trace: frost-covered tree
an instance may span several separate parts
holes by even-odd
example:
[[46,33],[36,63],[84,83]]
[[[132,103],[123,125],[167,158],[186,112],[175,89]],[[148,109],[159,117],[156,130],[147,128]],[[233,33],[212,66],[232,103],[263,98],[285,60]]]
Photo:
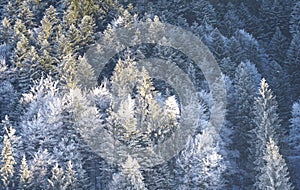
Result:
[[245,187],[249,184],[249,180],[251,181],[250,173],[252,165],[251,161],[248,160],[250,153],[248,147],[253,143],[249,138],[249,132],[256,126],[252,120],[254,116],[253,110],[254,112],[253,106],[261,77],[256,68],[252,63],[248,61],[249,62],[242,62],[238,67],[235,72],[234,85],[235,92],[234,92],[236,99],[234,107],[235,107],[235,118],[233,122],[235,127],[234,132],[233,146],[239,151],[238,166],[242,172],[240,177],[245,178],[241,180],[241,181]]
[[288,50],[287,53],[286,61],[285,62],[288,72],[290,80],[293,84],[293,86],[291,89],[291,96],[294,101],[300,96],[300,89],[299,91],[300,83],[300,79],[299,72],[297,72],[300,68],[300,62],[299,57],[300,59],[300,53],[299,49],[300,45],[300,33],[298,33],[294,35]]
[[82,19],[80,25],[79,23],[80,37],[80,50],[85,50],[87,46],[93,44],[95,40],[95,22],[91,16],[84,16]]
[[19,189],[25,190],[30,189],[32,178],[32,174],[31,170],[30,170],[27,162],[26,157],[24,154],[21,162],[21,163],[19,175],[20,175],[19,185]]
[[59,136],[63,134],[62,119],[63,119],[62,110],[62,101],[58,94],[57,82],[53,82],[51,78],[47,78],[45,79],[41,79],[31,90],[28,94],[25,94],[22,101],[27,105],[26,113],[23,117],[21,125],[22,131],[22,136],[26,143],[25,149],[28,154],[33,154],[38,148],[43,150],[48,149],[51,153],[56,145],[57,145],[60,140]]
[[42,151],[41,149],[34,153],[33,158],[30,163],[30,170],[32,173],[32,178],[30,188],[33,189],[47,189],[49,185],[48,178],[47,178],[49,170],[49,166],[54,162],[53,158],[50,153],[46,150]]
[[20,7],[18,13],[18,19],[22,20],[25,25],[27,29],[31,29],[36,26],[35,25],[35,24],[33,20],[34,20],[34,15],[30,9],[29,5],[28,4],[29,1],[25,0],[23,1],[19,1],[21,2]]
[[286,50],[288,49],[289,43],[288,45],[288,40],[282,33],[279,27],[277,27],[275,32],[270,42],[267,51],[268,49],[268,53],[270,56],[270,58],[274,60],[282,66],[284,65],[284,61],[286,56]]
[[[269,88],[269,86],[264,78],[261,81],[261,86],[259,92],[259,97],[255,98],[254,111],[254,117],[253,121],[255,125],[255,129],[252,129],[251,134],[252,144],[250,148],[251,156],[250,154],[250,159],[254,160],[254,168],[256,173],[255,177],[255,181],[258,182],[261,175],[264,171],[260,170],[265,166],[264,154],[265,156],[267,143],[271,137],[275,142],[281,142],[281,135],[282,135],[280,122],[279,117],[277,112],[278,110],[278,106],[274,96],[272,92]],[[259,188],[258,183],[255,183],[255,188]]]
[[294,189],[290,181],[289,173],[287,165],[284,159],[280,153],[279,148],[274,141],[270,138],[267,143],[265,152],[263,158],[265,160],[265,164],[263,168],[261,168],[262,173],[259,177],[257,182],[257,187],[259,187],[259,189],[283,189],[290,190]]
[[61,72],[60,75],[60,79],[63,85],[67,86],[69,88],[73,89],[77,87],[78,82],[76,66],[77,65],[77,61],[75,57],[72,53],[66,54],[68,55],[63,56],[60,64],[60,68]]
[[[222,31],[225,36],[229,37],[233,35],[237,30],[244,28],[245,24],[239,17],[237,13],[237,10],[233,7],[231,7],[224,16],[222,21],[219,26],[220,26],[220,30]],[[230,8],[230,5],[226,5],[229,6]],[[231,6],[233,6],[232,4]]]
[[54,166],[51,171],[52,175],[50,179],[48,179],[48,181],[50,185],[50,189],[62,189],[64,188],[65,180],[64,172],[63,168],[60,167],[57,162],[56,162]]
[[56,51],[56,45],[58,36],[61,34],[61,26],[59,25],[59,21],[57,17],[57,13],[55,8],[51,5],[45,12],[39,28],[36,45],[37,44],[39,48],[39,61],[43,71],[46,74],[50,74],[53,76],[58,73],[57,69],[58,63],[58,55],[61,53]]
[[77,67],[76,67],[78,83],[79,87],[89,89],[91,89],[97,86],[97,76],[95,76],[94,70],[93,68],[88,62],[86,57],[79,57]]
[[295,102],[293,105],[292,110],[292,117],[290,120],[291,125],[290,126],[290,131],[288,139],[290,147],[292,151],[292,154],[294,154],[298,155],[300,152],[300,134],[299,136],[300,128],[300,104],[299,102]]
[[1,156],[1,166],[0,171],[1,181],[1,185],[3,189],[9,189],[10,187],[13,188],[14,186],[14,182],[13,178],[15,173],[15,167],[16,163],[13,153],[14,155],[14,148],[12,147],[12,143],[8,136],[9,135],[4,135],[3,144],[4,144],[2,149]]
[[7,44],[11,43],[11,41],[13,34],[13,28],[11,24],[11,21],[6,17],[4,17],[1,23],[0,28],[0,41],[3,43]]
[[[5,115],[9,115],[11,118],[15,119],[16,113],[15,107],[17,103],[16,89],[13,85],[14,80],[13,79],[14,70],[10,69],[7,65],[3,57],[1,58],[0,59],[0,87],[1,85],[0,94],[0,119],[4,119]],[[3,130],[1,133],[3,137]]]
[[223,159],[219,152],[220,151],[216,141],[214,140],[216,135],[213,127],[207,127],[202,133],[197,135],[194,139],[190,136],[187,146],[181,153],[179,157],[176,162],[176,171],[177,175],[176,184],[177,182],[176,189],[222,189],[224,185],[223,173],[226,169]]
[[290,120],[290,128],[289,135],[287,139],[289,145],[290,151],[288,158],[291,167],[290,170],[293,175],[295,180],[298,185],[300,184],[300,174],[298,170],[297,169],[300,162],[300,138],[299,134],[300,130],[300,105],[299,101],[295,102],[294,103],[292,109],[292,117]]
[[297,2],[294,6],[292,10],[290,19],[289,23],[290,29],[290,33],[293,35],[295,35],[300,32],[300,24],[299,26],[300,18],[300,2]]
[[126,162],[122,164],[121,168],[119,173],[114,174],[113,177],[112,181],[109,185],[109,189],[114,190],[132,189],[133,190],[147,190],[143,181],[144,179],[142,174],[140,170],[140,166],[138,162],[133,158],[129,155],[126,161]]

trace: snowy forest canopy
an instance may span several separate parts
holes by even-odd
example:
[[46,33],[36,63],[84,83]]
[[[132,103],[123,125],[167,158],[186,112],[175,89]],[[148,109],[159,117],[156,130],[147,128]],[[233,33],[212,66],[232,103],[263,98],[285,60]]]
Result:
[[[118,0],[0,0],[0,121],[0,190],[53,189],[62,190],[109,189],[113,190],[170,189],[273,189],[279,190],[300,189],[300,2],[293,0],[253,0],[249,1],[229,0],[160,0],[154,1]],[[157,31],[164,30],[164,22],[180,27],[198,37],[208,47],[222,71],[222,75],[218,80],[224,81],[226,90],[226,105],[220,103],[215,105],[211,89],[219,90],[218,81],[209,86],[201,70],[182,52],[170,47],[142,43],[137,47],[118,47],[116,34],[119,28],[128,28],[135,31],[133,41],[140,43],[138,25],[142,22],[149,24],[150,38],[155,36],[165,40],[177,40],[176,35],[170,39],[157,35]],[[188,75],[196,89],[200,100],[196,104],[184,106],[177,91],[168,84],[151,76],[148,70],[138,64],[143,57],[163,57],[166,62],[171,61]],[[159,144],[168,140],[175,141],[168,149],[176,151],[178,139],[171,136],[177,129],[184,130],[179,122],[187,120],[183,110],[198,110],[200,114],[194,134],[189,136],[183,149],[171,158],[150,167],[145,167],[146,157],[130,154],[115,144],[116,140],[133,152],[138,149],[150,157]],[[115,155],[121,155],[118,164],[110,162],[95,151],[95,145],[105,129],[108,140],[101,145],[107,157],[115,158]],[[223,110],[226,106],[225,120],[220,127],[211,121],[212,116],[211,108]],[[102,63],[104,51],[121,50],[106,63]],[[88,53],[91,48],[97,48],[97,54]],[[105,65],[102,71],[97,71],[100,63]],[[193,98],[193,94],[184,94],[189,98]]]

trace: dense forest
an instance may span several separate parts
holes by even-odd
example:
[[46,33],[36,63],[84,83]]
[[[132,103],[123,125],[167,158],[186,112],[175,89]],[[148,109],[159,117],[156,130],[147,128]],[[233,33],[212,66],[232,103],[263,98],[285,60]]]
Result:
[[[300,2],[296,0],[155,0],[0,0],[0,132],[0,190],[37,190],[44,189],[67,190],[88,189],[92,190],[159,189],[210,189],[246,189],[279,190],[300,189]],[[194,58],[172,45],[177,42],[183,46],[188,47],[206,62],[216,62],[221,75],[216,76],[216,69],[196,62]],[[206,46],[201,49],[196,45],[197,38]],[[119,32],[130,31],[131,36]],[[216,95],[224,96],[221,102]],[[171,25],[179,29],[170,30]],[[168,76],[161,79],[158,75]],[[182,75],[186,76],[189,86]],[[161,73],[153,77],[154,72]]]

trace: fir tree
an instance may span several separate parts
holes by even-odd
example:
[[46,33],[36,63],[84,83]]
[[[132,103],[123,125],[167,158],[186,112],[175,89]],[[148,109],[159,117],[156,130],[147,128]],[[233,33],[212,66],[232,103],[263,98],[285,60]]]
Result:
[[113,179],[109,186],[109,189],[117,189],[115,190],[127,189],[140,190],[144,190],[146,189],[145,185],[143,181],[144,180],[140,170],[140,166],[137,161],[129,156],[128,157],[126,161],[122,166],[120,173],[115,174],[113,175]]
[[293,101],[294,101],[300,96],[299,85],[300,87],[299,74],[297,71],[300,69],[300,60],[299,62],[300,53],[299,49],[300,45],[300,33],[298,33],[294,35],[289,48],[287,52],[287,57],[285,62],[288,72],[289,77],[291,82],[293,82],[293,88],[291,88],[291,96]]
[[268,52],[270,56],[270,58],[274,60],[282,66],[284,65],[284,60],[286,56],[286,50],[288,49],[289,43],[288,45],[288,40],[282,33],[279,27],[277,27],[275,32],[269,44],[268,48]]
[[1,157],[1,167],[0,172],[1,176],[2,186],[4,188],[8,188],[12,186],[13,184],[13,179],[15,171],[15,166],[14,166],[16,163],[13,154],[13,149],[10,141],[7,135],[5,135],[3,140],[4,146],[2,150]]
[[260,169],[265,166],[265,162],[263,158],[266,152],[267,141],[271,138],[276,142],[280,142],[281,140],[280,136],[282,133],[280,127],[280,122],[277,111],[278,108],[277,103],[273,94],[269,88],[269,86],[264,79],[262,79],[258,97],[255,99],[254,114],[255,116],[253,121],[255,124],[255,128],[251,132],[252,143],[253,141],[251,149],[250,147],[251,155],[250,159],[254,159],[254,163],[255,167],[254,168],[256,172],[256,180],[255,187],[259,189],[259,183],[258,185],[259,177],[264,172]]
[[23,156],[20,168],[20,175],[19,188],[23,190],[25,190],[30,189],[32,178],[32,173],[29,169],[27,162],[26,157],[24,154]]
[[79,57],[77,66],[76,68],[78,81],[78,85],[82,88],[91,89],[97,86],[97,79],[95,75],[93,67],[89,64],[86,57]]
[[255,125],[252,119],[254,116],[253,102],[254,103],[258,86],[261,77],[256,68],[251,62],[242,62],[236,70],[234,81],[235,95],[236,96],[235,113],[234,126],[235,124],[234,137],[234,147],[239,151],[238,166],[242,171],[241,175],[244,179],[242,181],[244,187],[248,186],[254,176],[253,176],[251,172],[253,165],[248,158],[252,156],[251,155],[248,148],[252,143],[252,141],[249,141],[249,132],[254,129]]
[[64,170],[59,166],[57,162],[56,162],[54,166],[51,171],[52,175],[50,179],[48,179],[48,181],[50,185],[50,189],[63,189],[64,185],[65,185],[65,181]]
[[186,149],[183,150],[180,155],[176,162],[177,178],[176,180],[177,184],[177,189],[220,189],[224,187],[224,183],[222,175],[226,168],[224,164],[223,159],[219,152],[218,148],[214,139],[215,134],[213,127],[209,127],[202,131],[203,133],[196,136],[195,139],[190,138],[187,145]]
[[291,184],[290,181],[289,173],[287,165],[285,162],[284,158],[282,156],[279,152],[279,148],[274,141],[270,138],[267,143],[267,144],[263,159],[265,160],[265,164],[263,168],[261,168],[261,169],[263,173],[258,177],[259,181],[257,181],[257,186],[261,189],[283,189],[290,190],[294,189]]
[[87,46],[93,44],[95,40],[94,31],[95,33],[95,22],[91,16],[84,16],[82,19],[80,25],[79,23],[80,37],[80,48],[81,50],[85,50]]
[[299,15],[300,7],[300,2],[297,2],[293,7],[291,14],[290,20],[289,23],[290,30],[289,30],[292,35],[295,35],[300,32],[299,24],[300,20],[300,13]]

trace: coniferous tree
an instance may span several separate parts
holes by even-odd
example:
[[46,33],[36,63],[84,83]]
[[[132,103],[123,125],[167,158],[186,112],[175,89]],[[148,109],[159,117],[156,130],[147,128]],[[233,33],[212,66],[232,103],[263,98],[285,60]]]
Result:
[[63,189],[64,185],[65,185],[65,181],[64,170],[59,166],[57,162],[56,162],[54,166],[51,171],[52,175],[50,179],[48,179],[48,181],[50,185],[50,189]]
[[289,23],[290,29],[290,33],[293,35],[297,35],[295,34],[299,33],[300,29],[299,27],[300,17],[299,10],[300,12],[300,2],[297,2],[293,7],[292,9],[291,16]]
[[113,175],[113,179],[109,186],[109,189],[113,190],[114,189],[118,190],[125,189],[140,190],[144,190],[146,189],[145,185],[143,181],[144,180],[142,174],[140,170],[140,166],[138,162],[134,159],[131,157],[129,155],[125,163],[123,164],[122,165],[121,171],[118,173]]
[[277,27],[275,32],[269,44],[268,48],[268,52],[270,56],[270,58],[274,60],[282,66],[284,65],[284,60],[286,56],[286,50],[288,49],[289,43],[288,45],[288,40],[282,33],[279,27]]
[[25,190],[30,189],[32,178],[32,173],[29,169],[29,167],[27,163],[26,157],[27,156],[23,155],[22,161],[21,163],[20,170],[19,174],[20,172],[19,188],[23,190]]
[[176,162],[177,174],[178,178],[176,180],[177,183],[176,188],[179,189],[220,189],[224,186],[224,180],[222,176],[226,168],[222,157],[219,152],[217,144],[214,139],[216,135],[212,125],[204,130],[200,136],[200,134],[195,137],[195,139],[190,138],[186,149],[183,150]]
[[29,1],[26,0],[22,1],[18,12],[18,19],[22,20],[25,25],[27,29],[33,29],[34,26],[35,28],[34,18],[33,18],[34,16],[28,4],[28,2]]
[[259,178],[259,182],[257,182],[258,184],[259,189],[283,189],[290,190],[294,189],[291,184],[290,181],[289,173],[287,165],[284,159],[280,153],[279,148],[274,141],[270,138],[267,143],[265,154],[263,158],[265,161],[265,166],[261,169],[263,172]]
[[49,170],[48,168],[49,168],[54,161],[52,156],[51,156],[47,150],[42,151],[41,149],[34,153],[33,158],[30,163],[30,170],[32,173],[32,179],[30,188],[33,189],[38,189],[42,188],[43,189],[47,189],[49,185],[47,178]]
[[292,117],[290,120],[291,125],[290,126],[290,131],[288,139],[291,150],[292,148],[292,153],[298,155],[300,151],[300,138],[299,134],[300,130],[300,104],[299,102],[295,102],[293,105],[292,110]]
[[234,125],[235,125],[234,134],[234,142],[233,146],[239,151],[238,166],[241,170],[241,175],[239,176],[244,178],[240,180],[243,184],[241,185],[245,187],[250,185],[253,177],[254,177],[251,172],[253,165],[249,159],[251,155],[248,148],[252,143],[252,140],[249,141],[249,132],[254,129],[255,125],[252,119],[254,117],[253,108],[253,104],[255,100],[257,90],[261,77],[256,68],[252,63],[248,61],[249,62],[242,62],[237,68],[235,73],[234,84],[236,100]]
[[11,24],[11,21],[6,17],[4,17],[1,23],[0,28],[0,41],[8,45],[10,44],[12,39],[13,33],[13,28]]
[[291,96],[293,101],[295,101],[300,95],[299,86],[300,88],[299,73],[297,72],[300,68],[299,60],[300,50],[299,52],[300,43],[300,33],[298,33],[294,35],[289,48],[287,52],[287,55],[285,63],[287,68],[289,77],[291,82],[293,82],[293,88],[291,88]]
[[97,79],[95,75],[93,67],[89,64],[86,57],[79,57],[78,63],[76,69],[78,84],[81,88],[91,89],[97,86]]
[[267,141],[271,138],[276,142],[280,142],[282,139],[280,138],[282,133],[281,128],[279,117],[277,112],[278,106],[274,96],[272,92],[269,88],[269,86],[263,78],[261,81],[261,86],[259,92],[259,97],[255,98],[254,114],[254,118],[253,122],[255,123],[255,128],[251,132],[252,144],[250,148],[251,154],[250,159],[254,159],[254,163],[255,167],[254,168],[256,173],[255,178],[255,185],[254,183],[255,188],[259,188],[259,179],[263,172],[261,169],[265,166],[265,161],[263,158],[266,152]]
[[90,45],[95,42],[95,33],[94,35],[95,29],[95,22],[91,16],[84,16],[82,19],[80,25],[79,23],[80,37],[80,48],[81,50],[85,50],[88,45]]

